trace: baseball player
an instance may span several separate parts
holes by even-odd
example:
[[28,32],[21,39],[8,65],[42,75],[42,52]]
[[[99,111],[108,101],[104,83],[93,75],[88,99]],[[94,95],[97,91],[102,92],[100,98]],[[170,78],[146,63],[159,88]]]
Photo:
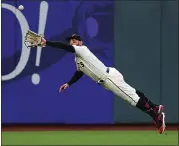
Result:
[[[164,106],[155,104],[151,101],[141,92],[132,87],[126,83],[121,73],[113,67],[108,67],[103,64],[83,43],[82,39],[79,35],[75,34],[72,34],[74,35],[68,37],[67,40],[70,44],[66,44],[62,42],[58,41],[59,42],[50,41],[46,40],[43,36],[41,39],[36,39],[38,40],[36,44],[44,47],[49,46],[59,48],[65,50],[74,54],[75,56],[75,60],[77,68],[77,69],[73,76],[68,82],[64,84],[60,87],[59,92],[61,92],[69,87],[76,82],[85,74],[88,76],[98,84],[102,86],[106,89],[111,91],[116,95],[122,98],[126,101],[131,105],[138,108],[150,116],[153,120],[158,129],[159,134],[163,133],[165,129],[165,113],[163,112]],[[30,39],[27,41],[34,45],[34,39]],[[29,37],[29,38],[33,36],[34,34],[33,35]]]

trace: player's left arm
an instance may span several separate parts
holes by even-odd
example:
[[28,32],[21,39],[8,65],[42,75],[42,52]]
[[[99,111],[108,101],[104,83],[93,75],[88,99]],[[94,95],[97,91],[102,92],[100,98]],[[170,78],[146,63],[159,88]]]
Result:
[[75,50],[73,46],[68,44],[66,44],[60,41],[50,41],[43,39],[45,40],[43,40],[46,46],[50,46],[62,49],[69,52],[74,53],[75,53]]
[[49,41],[44,38],[43,36],[36,33],[30,30],[28,30],[25,37],[24,42],[27,47],[33,47],[42,46],[40,47],[50,46],[58,48],[65,50],[69,52],[75,53],[75,49],[72,45],[66,44],[62,42],[58,41],[58,42],[53,41]]

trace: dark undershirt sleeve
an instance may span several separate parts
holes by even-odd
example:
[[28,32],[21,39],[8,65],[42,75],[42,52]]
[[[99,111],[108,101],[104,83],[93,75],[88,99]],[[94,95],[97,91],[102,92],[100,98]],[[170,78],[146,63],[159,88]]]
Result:
[[46,46],[49,46],[59,48],[65,50],[69,52],[75,53],[75,49],[74,48],[72,45],[69,45],[59,41],[58,42],[50,41],[46,41]]
[[83,75],[84,73],[81,71],[76,71],[75,73],[69,82],[68,81],[69,86],[73,84],[79,80]]

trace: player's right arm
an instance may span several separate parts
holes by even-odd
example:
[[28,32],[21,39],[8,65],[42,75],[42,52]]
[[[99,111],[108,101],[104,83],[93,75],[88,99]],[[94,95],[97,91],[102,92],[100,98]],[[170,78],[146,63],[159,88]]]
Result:
[[66,89],[73,84],[79,80],[84,74],[82,71],[78,71],[78,69],[73,76],[68,82],[64,84],[60,87],[59,92],[61,92],[65,89]]
[[69,52],[75,53],[75,50],[73,46],[68,44],[62,43],[64,42],[56,41],[51,41],[45,40],[43,37],[42,42],[43,42],[45,46],[49,46],[59,48]]

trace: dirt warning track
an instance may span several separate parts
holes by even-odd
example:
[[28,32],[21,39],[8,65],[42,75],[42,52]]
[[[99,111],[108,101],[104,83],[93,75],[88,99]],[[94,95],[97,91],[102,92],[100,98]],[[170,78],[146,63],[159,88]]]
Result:
[[[36,125],[24,125],[21,124],[17,125],[2,125],[2,131],[82,131],[86,130],[95,131],[95,130],[102,131],[102,130],[109,131],[114,130],[112,131],[119,130],[132,130],[136,131],[145,130],[157,130],[155,126],[156,125],[151,124],[145,125],[139,124],[135,125],[127,124],[102,125],[67,125],[46,125],[42,124]],[[166,128],[166,130],[171,130],[178,131],[178,125],[168,125]]]

